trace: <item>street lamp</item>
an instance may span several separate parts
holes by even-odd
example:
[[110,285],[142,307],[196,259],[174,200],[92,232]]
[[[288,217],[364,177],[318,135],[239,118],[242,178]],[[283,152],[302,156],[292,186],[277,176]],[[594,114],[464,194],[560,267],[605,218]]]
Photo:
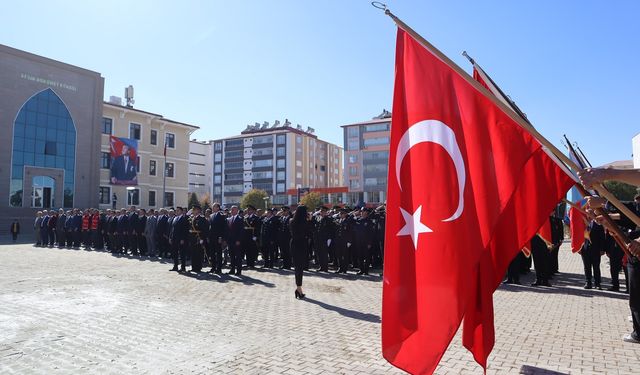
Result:
[[265,211],[266,210],[268,209],[268,202],[270,198],[269,196],[261,198],[264,200]]

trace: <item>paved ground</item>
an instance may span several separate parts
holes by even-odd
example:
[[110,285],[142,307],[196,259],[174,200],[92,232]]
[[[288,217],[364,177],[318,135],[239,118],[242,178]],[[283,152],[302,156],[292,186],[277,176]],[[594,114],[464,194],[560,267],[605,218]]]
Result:
[[[160,262],[113,256],[103,252],[33,248],[27,245],[2,245],[0,252],[0,373],[28,374],[32,373],[167,374],[192,373],[319,374],[377,374],[400,373],[381,358],[379,346],[381,283],[379,278],[359,279],[352,275],[343,277],[314,275],[304,278],[309,299],[303,302],[294,300],[294,281],[292,272],[246,271],[242,277],[189,277],[168,271],[170,265]],[[487,372],[508,374],[559,373],[636,374],[640,372],[640,346],[623,343],[619,338],[630,329],[626,294],[582,290],[581,260],[562,248],[561,275],[555,279],[553,288],[537,289],[523,286],[503,287],[495,293],[497,340]],[[456,337],[436,372],[441,374],[482,373]],[[602,264],[603,274],[608,275],[607,265]]]

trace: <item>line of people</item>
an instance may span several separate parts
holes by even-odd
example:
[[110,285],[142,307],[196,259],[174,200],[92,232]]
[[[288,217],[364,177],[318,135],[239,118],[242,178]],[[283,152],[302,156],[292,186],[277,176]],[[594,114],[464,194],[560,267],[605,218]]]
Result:
[[[112,210],[80,209],[38,212],[34,224],[37,246],[107,249],[113,253],[172,258],[175,266],[170,270],[184,272],[190,259],[192,272],[201,272],[204,265],[211,265],[211,273],[222,273],[223,264],[230,264],[228,273],[241,275],[243,267],[252,269],[261,261],[263,268],[291,269],[295,261],[308,270],[311,263],[320,272],[328,272],[331,264],[335,273],[345,273],[349,270],[357,270],[357,274],[368,275],[371,267],[382,268],[385,214],[383,205],[374,210],[366,208],[354,210],[337,207],[331,209],[321,207],[313,212],[304,213],[304,226],[291,231],[290,224],[294,216],[289,207],[282,207],[278,209],[258,210],[252,206],[242,210],[235,206],[223,210],[217,202],[203,213],[199,206],[194,206],[188,212],[180,206],[173,209],[146,210],[132,206],[128,209]],[[294,257],[294,251],[302,252],[304,256]],[[301,239],[298,232],[306,233]]]

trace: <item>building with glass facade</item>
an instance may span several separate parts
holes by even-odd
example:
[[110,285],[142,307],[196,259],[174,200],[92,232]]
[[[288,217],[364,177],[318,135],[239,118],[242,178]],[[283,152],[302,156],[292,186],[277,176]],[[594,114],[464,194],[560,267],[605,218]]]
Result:
[[4,223],[18,217],[28,229],[32,225],[35,211],[46,208],[96,207],[98,202],[97,188],[99,177],[97,168],[100,145],[99,127],[101,122],[104,79],[99,73],[49,59],[5,46],[0,45],[0,126],[3,132],[0,142],[5,142],[0,148],[0,196],[5,198],[6,209],[0,215],[0,228],[9,227]]
[[390,112],[383,110],[382,114],[368,121],[351,124],[343,125],[345,157],[344,164],[344,183],[348,188],[345,203],[350,205],[379,204],[386,202],[387,180],[390,136],[391,116]]

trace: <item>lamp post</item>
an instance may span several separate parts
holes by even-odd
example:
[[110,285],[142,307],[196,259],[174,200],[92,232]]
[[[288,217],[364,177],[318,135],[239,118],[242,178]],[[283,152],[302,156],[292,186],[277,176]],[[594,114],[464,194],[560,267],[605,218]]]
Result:
[[128,199],[129,197],[127,204],[128,205],[130,206],[133,205],[133,194],[136,189],[136,188],[132,186],[131,186],[126,187],[126,188],[128,195]]
[[270,198],[268,195],[267,197],[263,197],[265,210],[269,209],[268,208],[268,202]]

